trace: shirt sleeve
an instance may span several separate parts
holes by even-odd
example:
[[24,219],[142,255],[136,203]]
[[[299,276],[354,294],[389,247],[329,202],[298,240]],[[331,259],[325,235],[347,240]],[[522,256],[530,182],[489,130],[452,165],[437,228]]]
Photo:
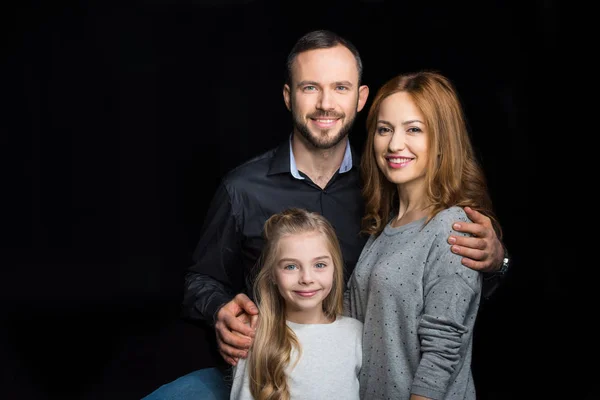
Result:
[[495,273],[484,273],[483,288],[483,299],[489,300],[496,291],[503,281],[504,279],[504,275]]
[[194,264],[188,268],[185,278],[183,306],[183,316],[188,319],[205,321],[212,325],[216,313],[221,306],[231,300],[235,294],[243,290],[244,276],[241,258],[241,250],[242,236],[237,222],[235,210],[226,185],[222,182],[212,200],[203,225],[201,236],[193,254]]
[[457,366],[465,354],[466,337],[473,325],[479,304],[482,282],[482,274],[465,267],[460,262],[461,257],[449,251],[445,240],[448,233],[444,227],[452,225],[441,219],[436,226],[439,231],[433,240],[430,252],[428,256],[424,278],[424,310],[418,329],[422,356],[413,381],[412,393],[434,398],[443,398],[451,378]]
[[[482,295],[485,300],[489,300],[499,287],[504,281],[506,274],[510,268],[508,268],[502,273],[495,272],[489,273],[483,273],[483,284]],[[505,252],[506,254],[506,247]]]

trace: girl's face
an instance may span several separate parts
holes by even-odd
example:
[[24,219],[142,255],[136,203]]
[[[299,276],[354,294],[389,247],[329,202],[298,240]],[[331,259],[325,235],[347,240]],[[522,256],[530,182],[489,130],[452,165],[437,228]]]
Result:
[[328,322],[324,314],[322,304],[332,289],[334,272],[334,266],[326,237],[321,232],[308,232],[300,234],[286,236],[280,239],[278,256],[274,274],[274,279],[280,293],[286,303],[286,318],[292,322],[301,323],[323,323]]

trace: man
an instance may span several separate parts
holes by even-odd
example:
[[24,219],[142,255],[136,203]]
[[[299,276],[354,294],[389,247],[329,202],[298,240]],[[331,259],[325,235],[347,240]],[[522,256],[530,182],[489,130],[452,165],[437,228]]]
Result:
[[[205,220],[202,234],[194,254],[194,264],[186,274],[183,307],[185,319],[205,322],[215,327],[219,353],[228,364],[235,366],[239,358],[246,357],[255,330],[248,322],[258,311],[251,299],[252,270],[259,256],[262,245],[262,227],[268,217],[289,207],[300,207],[321,213],[332,223],[339,237],[346,265],[346,281],[353,270],[367,237],[360,233],[363,203],[358,165],[360,159],[350,145],[348,136],[358,112],[362,110],[368,98],[369,88],[361,84],[362,62],[358,52],[352,43],[329,31],[313,31],[300,38],[291,50],[287,61],[288,77],[283,89],[284,101],[293,118],[293,133],[281,145],[235,168],[224,177],[213,199]],[[462,255],[464,266],[488,273],[487,285],[495,283],[498,269],[506,270],[508,260],[488,218],[474,211],[467,211],[472,222],[453,226],[456,231],[472,233],[475,237],[449,236],[449,250]],[[175,381],[162,387],[163,398],[170,397],[166,393],[180,382]]]

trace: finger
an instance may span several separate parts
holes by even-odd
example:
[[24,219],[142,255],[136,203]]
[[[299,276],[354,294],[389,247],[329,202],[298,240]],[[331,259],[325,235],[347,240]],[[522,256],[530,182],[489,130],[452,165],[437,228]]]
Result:
[[236,316],[237,320],[248,326],[252,325],[251,324],[251,318],[254,317],[244,312],[242,312],[242,313]]
[[236,296],[233,300],[236,304],[242,311],[252,315],[258,314],[258,309],[253,301],[246,295],[242,293],[241,293],[237,295]]
[[461,222],[457,222],[452,225],[453,229],[459,232],[466,233],[470,234],[477,237],[485,237],[488,231],[483,225],[474,223]]
[[[452,252],[461,256],[464,258],[470,259],[476,261],[487,261],[486,257],[486,253],[484,251],[470,248],[461,246],[454,245],[450,247]],[[464,260],[460,261],[464,264]]]
[[235,343],[230,343],[235,334],[229,333],[229,335],[219,336],[217,338],[218,348],[220,353],[232,358],[241,358],[245,357],[250,346],[249,342]]
[[250,326],[250,317],[246,314],[240,314],[239,316],[235,317],[228,316],[224,318],[223,322],[227,330],[238,333],[243,336],[251,338],[255,336],[255,329]]
[[464,207],[464,209],[467,215],[471,221],[478,224],[489,225],[491,226],[491,219],[487,216],[475,210],[470,207]]
[[219,338],[222,343],[223,344],[239,350],[244,351],[248,349],[251,345],[253,340],[251,337],[241,334],[238,332],[232,332],[227,329],[220,329],[218,333]]
[[237,365],[238,361],[240,361],[236,358],[233,358],[221,352],[219,352],[223,359],[229,364],[233,366]]
[[487,247],[487,243],[485,239],[477,237],[471,237],[456,235],[458,236],[450,236],[447,242],[453,245],[472,249],[485,251]]
[[237,349],[226,344],[221,344],[219,347],[219,351],[222,355],[230,358],[234,360],[238,360],[240,358],[246,358],[247,354],[247,350],[243,350]]
[[246,336],[254,337],[254,330],[250,326],[250,317],[245,313],[232,313],[232,309],[236,308],[235,299],[224,306],[218,311],[215,326],[222,335],[227,331],[236,331]]
[[452,251],[457,254],[463,255],[463,258],[461,260],[461,264],[467,267],[478,271],[485,272],[495,272],[494,262],[491,258],[486,256],[486,252],[475,250],[470,249],[463,247],[454,248],[457,246],[452,246]]
[[254,329],[256,329],[258,323],[259,317],[258,315],[252,315],[251,318],[250,322],[250,326]]
[[234,298],[227,303],[223,306],[221,307],[217,313],[217,319],[219,319],[221,314],[226,314],[230,315],[235,316],[241,313],[242,311],[241,307],[238,304]]
[[481,261],[476,261],[469,258],[465,258],[463,257],[461,261],[462,265],[471,269],[482,272],[487,272],[489,268],[488,268],[487,264]]

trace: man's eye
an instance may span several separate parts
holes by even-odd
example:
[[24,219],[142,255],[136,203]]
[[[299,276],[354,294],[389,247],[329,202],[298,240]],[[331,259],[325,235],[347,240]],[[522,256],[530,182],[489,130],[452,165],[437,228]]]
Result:
[[306,91],[315,91],[316,89],[316,87],[314,86],[305,86],[304,89]]
[[346,91],[350,89],[349,88],[345,86],[338,86],[337,85],[336,90],[342,91]]

